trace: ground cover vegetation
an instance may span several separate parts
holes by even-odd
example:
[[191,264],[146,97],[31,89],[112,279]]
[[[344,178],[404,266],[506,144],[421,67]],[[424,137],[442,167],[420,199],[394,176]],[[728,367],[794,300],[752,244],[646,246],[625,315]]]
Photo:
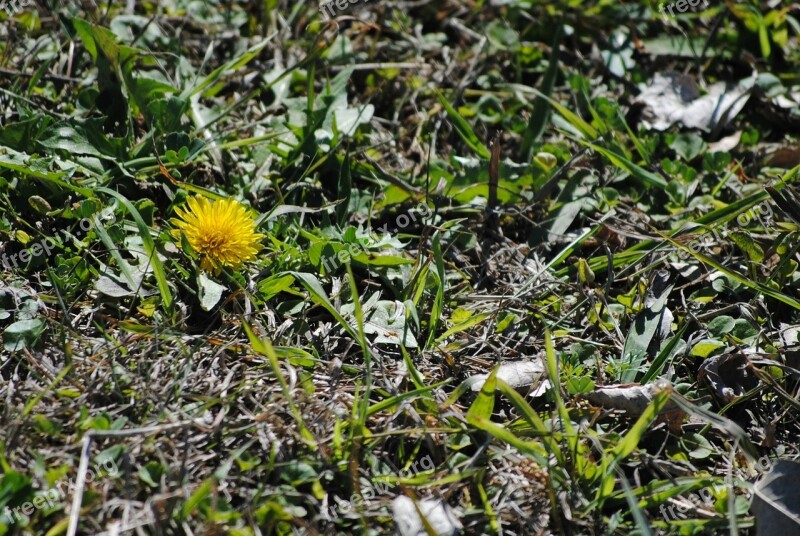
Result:
[[668,4],[610,0],[395,1],[315,3],[270,1],[2,2],[0,9],[0,534],[378,534],[398,530],[403,534],[753,534],[753,482],[797,455],[800,307],[798,166],[800,162],[800,7],[785,2],[720,0]]

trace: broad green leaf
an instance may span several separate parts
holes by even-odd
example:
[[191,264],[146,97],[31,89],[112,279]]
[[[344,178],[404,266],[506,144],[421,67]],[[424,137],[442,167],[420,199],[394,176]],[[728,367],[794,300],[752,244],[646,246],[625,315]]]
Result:
[[638,368],[646,359],[649,346],[662,322],[663,312],[673,286],[669,285],[655,301],[651,306],[646,308],[639,313],[631,326],[623,348],[622,357],[623,362],[628,363],[629,367],[622,373],[621,382],[626,383],[634,381],[639,372]]
[[4,348],[9,351],[18,351],[32,346],[45,330],[46,324],[44,320],[39,317],[34,319],[20,320],[6,327],[3,333]]
[[97,124],[90,125],[90,131],[85,126],[64,122],[51,126],[47,131],[44,138],[39,140],[39,144],[46,148],[63,150],[71,154],[80,154],[91,155],[103,158],[116,158],[118,148],[105,137]]
[[268,300],[282,292],[289,290],[292,286],[295,280],[295,278],[287,274],[276,274],[265,279],[258,283],[258,290],[263,300]]
[[725,342],[708,339],[700,341],[692,347],[690,354],[697,357],[705,358],[709,356],[717,350],[726,346]]
[[733,330],[735,326],[735,319],[726,315],[721,315],[712,319],[707,325],[707,329],[712,336],[719,338]]

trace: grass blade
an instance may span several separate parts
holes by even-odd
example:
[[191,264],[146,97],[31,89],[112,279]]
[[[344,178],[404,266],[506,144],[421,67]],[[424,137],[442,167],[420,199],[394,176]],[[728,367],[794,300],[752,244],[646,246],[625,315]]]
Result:
[[267,357],[271,368],[282,390],[285,399],[294,418],[297,423],[301,437],[310,448],[316,449],[318,444],[305,424],[301,413],[297,407],[293,398],[287,382],[281,372],[278,357],[269,341],[256,336],[249,324],[242,317],[241,322],[253,350],[260,355]]
[[448,115],[453,122],[454,126],[464,142],[482,159],[487,160],[491,159],[491,153],[487,147],[483,144],[477,136],[472,128],[463,116],[452,106],[447,98],[439,91],[438,96],[440,102],[445,109]]
[[97,191],[111,196],[115,198],[124,206],[134,219],[137,225],[147,255],[152,268],[163,303],[165,309],[170,309],[172,305],[173,299],[166,277],[163,265],[157,254],[156,248],[152,237],[150,233],[151,231],[133,204],[123,195],[115,191],[105,187],[97,187]]
[[552,53],[549,59],[549,64],[542,81],[541,92],[543,96],[537,96],[533,104],[533,110],[524,137],[521,148],[522,162],[530,162],[533,156],[534,145],[541,137],[548,123],[550,108],[545,97],[550,97],[559,72],[559,55],[563,24],[558,24],[551,48]]

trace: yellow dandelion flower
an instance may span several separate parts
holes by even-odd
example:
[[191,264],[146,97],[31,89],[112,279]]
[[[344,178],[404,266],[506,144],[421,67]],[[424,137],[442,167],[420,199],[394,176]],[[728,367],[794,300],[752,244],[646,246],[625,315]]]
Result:
[[175,208],[178,217],[170,220],[176,228],[171,231],[172,236],[178,240],[183,233],[190,246],[201,255],[201,268],[206,271],[220,272],[222,266],[237,268],[243,263],[255,259],[262,246],[259,242],[264,236],[255,232],[255,222],[251,214],[245,206],[233,199],[227,199],[211,202],[204,197],[198,196],[187,200],[187,206]]

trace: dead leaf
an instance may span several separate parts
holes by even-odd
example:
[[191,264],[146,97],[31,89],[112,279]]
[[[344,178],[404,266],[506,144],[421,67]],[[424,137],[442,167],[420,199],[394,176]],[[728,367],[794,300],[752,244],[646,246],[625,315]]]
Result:
[[758,380],[751,370],[752,366],[747,356],[742,353],[731,353],[710,357],[705,360],[698,371],[698,381],[709,385],[717,399],[726,404],[741,396],[758,385]]
[[662,131],[670,128],[673,124],[680,123],[689,128],[695,128],[708,132],[717,131],[719,127],[724,127],[742,110],[749,98],[755,80],[753,76],[736,83],[717,82],[708,88],[707,94],[700,96],[696,83],[691,77],[678,73],[657,74],[637,98],[636,102],[644,105],[642,120],[645,127]]
[[415,502],[411,498],[404,496],[398,496],[393,501],[392,506],[393,516],[397,529],[397,533],[401,536],[428,536],[429,532],[425,529],[425,525],[420,517],[420,513],[424,516],[434,534],[438,536],[459,534],[462,526],[451,507],[445,502],[435,499],[423,499]]
[[713,143],[709,143],[708,148],[709,153],[719,152],[728,153],[737,147],[741,139],[742,131],[737,131],[730,135],[725,137],[724,137]]
[[786,169],[790,169],[800,164],[800,146],[792,146],[777,149],[766,157],[764,164],[766,166]]
[[[498,368],[497,377],[516,389],[533,385],[543,377],[544,373],[544,366],[541,360],[537,359],[538,360],[510,362],[504,363]],[[489,375],[487,374],[480,374],[470,377],[474,383],[470,386],[473,392],[480,391]]]
[[[636,384],[626,384],[601,387],[581,396],[593,404],[607,409],[623,411],[631,417],[639,417],[650,404],[658,393],[665,389],[672,389],[671,383],[665,380],[661,380],[644,385]],[[671,427],[677,423],[679,425],[685,414],[679,407],[670,400],[660,414],[660,418],[669,422]]]

